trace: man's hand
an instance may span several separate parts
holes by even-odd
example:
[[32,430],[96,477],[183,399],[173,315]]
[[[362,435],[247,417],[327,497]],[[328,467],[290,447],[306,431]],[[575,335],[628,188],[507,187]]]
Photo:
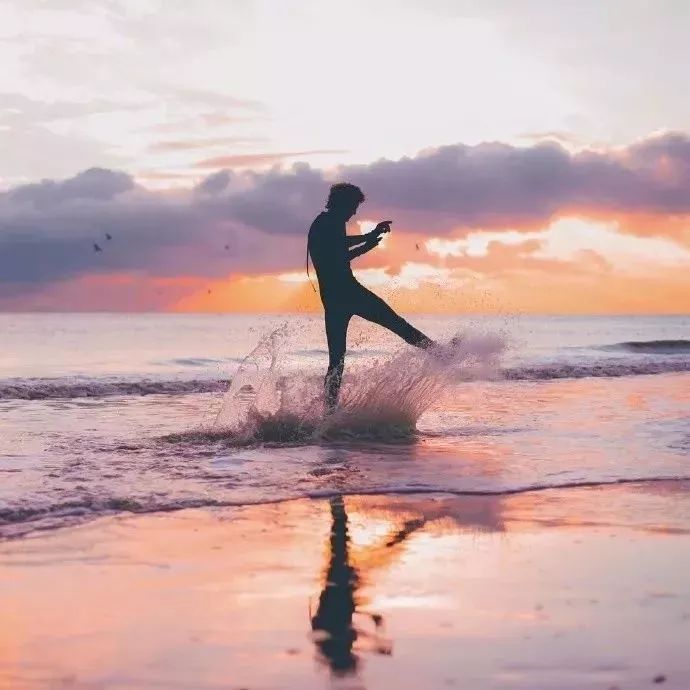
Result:
[[380,221],[372,232],[372,233],[379,236],[386,233],[390,232],[391,230],[390,226],[393,220]]
[[392,222],[391,220],[387,220],[378,223],[374,230],[373,230],[366,234],[369,236],[367,242],[371,244],[372,242],[375,245],[379,243],[382,235],[391,231],[390,226]]

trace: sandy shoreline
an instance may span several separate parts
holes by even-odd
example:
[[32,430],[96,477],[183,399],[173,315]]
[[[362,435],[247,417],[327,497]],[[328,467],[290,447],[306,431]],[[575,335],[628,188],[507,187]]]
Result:
[[553,688],[574,690],[660,687],[686,690],[690,685],[690,580],[690,483],[677,482],[562,490],[502,497],[376,496],[294,501],[272,505],[145,515],[124,515],[0,543],[0,689],[42,688],[119,689],[318,688],[333,685],[349,688]]

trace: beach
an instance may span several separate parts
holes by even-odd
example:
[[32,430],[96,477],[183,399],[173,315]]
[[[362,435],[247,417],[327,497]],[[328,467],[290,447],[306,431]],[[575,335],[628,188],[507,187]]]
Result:
[[430,356],[354,321],[340,414],[325,421],[318,407],[326,356],[319,318],[210,315],[5,315],[0,365],[1,444],[0,449],[0,688],[31,689],[379,688],[596,689],[689,688],[690,588],[688,582],[690,518],[690,319],[686,317],[418,317],[423,327],[442,342],[461,332],[461,344]]
[[[508,497],[376,496],[292,501],[273,505],[106,517],[80,526],[37,534],[0,545],[3,636],[0,657],[0,687],[16,690],[27,688],[318,688],[333,685],[350,688],[555,688],[576,690],[662,687],[682,690],[690,684],[686,645],[690,632],[690,592],[687,575],[690,540],[690,484],[663,483],[534,492]],[[318,613],[320,626],[329,628],[333,644],[324,646],[324,633],[311,627]],[[331,581],[330,600],[322,601],[327,576]],[[338,546],[338,533],[347,534],[343,549]]]

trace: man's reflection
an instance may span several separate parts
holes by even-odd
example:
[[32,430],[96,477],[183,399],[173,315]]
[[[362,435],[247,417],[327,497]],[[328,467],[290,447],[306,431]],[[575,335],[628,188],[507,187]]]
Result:
[[[355,648],[361,649],[366,639],[366,648],[380,654],[391,654],[391,645],[384,635],[383,617],[379,614],[363,611],[364,602],[358,592],[373,572],[390,566],[399,556],[408,537],[427,525],[436,531],[445,529],[500,532],[505,529],[501,497],[485,496],[446,498],[440,501],[420,497],[392,500],[387,497],[371,497],[358,507],[360,512],[366,504],[366,513],[395,519],[396,513],[402,518],[393,529],[376,543],[358,550],[354,559],[348,532],[348,517],[344,500],[339,496],[330,500],[331,529],[329,537],[329,560],[323,576],[324,583],[316,612],[311,618],[313,637],[321,658],[337,676],[356,673],[359,661]],[[355,625],[355,615],[370,618],[371,632]]]
[[330,543],[330,557],[325,576],[325,582],[319,598],[318,608],[311,621],[315,642],[323,659],[329,664],[334,673],[341,674],[355,671],[357,664],[357,658],[353,651],[353,645],[358,636],[353,624],[353,617],[356,607],[356,594],[359,584],[359,573],[350,563],[347,515],[342,497],[337,497],[330,501],[331,522]]
[[[329,560],[324,577],[324,583],[316,613],[311,619],[315,643],[323,661],[328,664],[334,674],[343,675],[356,672],[358,664],[358,657],[353,650],[356,642],[366,638],[372,650],[380,654],[391,654],[391,644],[384,636],[382,615],[358,611],[359,600],[358,591],[362,583],[360,572],[353,564],[350,551],[350,541],[348,531],[348,518],[343,498],[339,496],[330,500],[331,528],[329,540]],[[362,563],[367,563],[367,567],[379,567],[394,557],[396,547],[424,524],[424,520],[411,520],[391,534],[385,536],[381,544],[369,548],[363,556]],[[355,614],[369,617],[373,625],[372,633],[356,626],[353,620]]]

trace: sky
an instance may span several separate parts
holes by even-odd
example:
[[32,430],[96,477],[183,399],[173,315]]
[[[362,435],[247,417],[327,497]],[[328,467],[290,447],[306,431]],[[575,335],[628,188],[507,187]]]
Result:
[[686,98],[690,57],[690,4],[682,0],[481,0],[348,0],[194,0],[0,0],[0,311],[312,311],[321,308],[304,272],[306,233],[335,181],[360,184],[367,198],[348,231],[365,232],[378,220],[393,219],[393,230],[380,247],[353,263],[358,278],[404,311],[451,313],[690,313],[690,99]]

